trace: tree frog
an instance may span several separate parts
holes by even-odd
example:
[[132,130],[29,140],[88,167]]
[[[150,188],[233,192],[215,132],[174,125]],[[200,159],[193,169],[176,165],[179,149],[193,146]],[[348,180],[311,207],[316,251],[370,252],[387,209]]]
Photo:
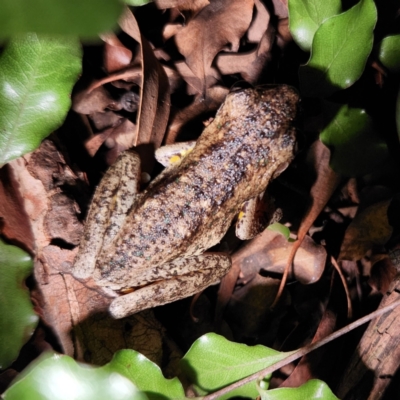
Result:
[[228,254],[205,251],[220,242],[236,216],[239,215],[236,229],[240,238],[247,239],[257,233],[246,228],[251,220],[252,203],[264,192],[269,182],[285,169],[294,156],[295,132],[292,122],[296,115],[299,96],[291,86],[279,85],[263,88],[243,89],[229,93],[213,120],[204,130],[197,142],[172,145],[167,152],[162,147],[155,155],[162,163],[170,165],[141,193],[139,188],[140,174],[140,159],[134,151],[125,151],[106,173],[95,192],[88,214],[84,235],[71,272],[78,279],[93,278],[98,286],[115,297],[110,306],[110,312],[116,318],[121,318],[145,309],[177,300],[192,295],[217,282],[226,274],[232,264]]

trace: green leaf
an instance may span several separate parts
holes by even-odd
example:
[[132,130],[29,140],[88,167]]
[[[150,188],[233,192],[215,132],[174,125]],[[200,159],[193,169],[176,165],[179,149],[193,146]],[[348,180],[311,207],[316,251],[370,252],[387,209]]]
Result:
[[31,32],[43,34],[66,35],[77,35],[89,38],[95,38],[98,33],[108,31],[116,27],[117,21],[119,16],[123,10],[123,3],[117,0],[87,0],[83,1],[79,0],[41,0],[32,2],[28,0],[3,0],[1,4],[0,23],[0,37],[5,38],[16,35]]
[[146,394],[150,400],[184,399],[185,395],[183,388],[178,378],[166,379],[163,375],[159,367],[141,354],[133,350],[121,350],[114,354],[113,358],[103,369],[117,372],[131,380],[138,389]]
[[8,367],[17,357],[21,348],[28,340],[32,334],[38,322],[38,316],[33,312],[33,308],[30,298],[29,292],[24,283],[25,279],[31,274],[33,265],[31,258],[26,252],[15,246],[8,245],[0,241],[0,345],[0,370]]
[[277,222],[275,222],[266,228],[272,231],[277,232],[284,236],[287,240],[290,238],[290,229],[284,225],[281,224]]
[[125,4],[136,7],[142,6],[152,2],[154,0],[123,0]]
[[341,12],[341,0],[327,0],[323,1],[319,0],[289,0],[288,6],[289,16],[289,27],[292,34],[293,38],[302,50],[310,52],[314,35],[319,26],[328,18],[338,14]]
[[[196,340],[181,361],[181,366],[182,370],[189,379],[195,386],[199,393],[203,394],[213,392],[269,366],[286,357],[289,353],[281,353],[272,349],[260,345],[254,346],[249,346],[228,341],[223,337],[213,333],[209,333]],[[257,393],[255,382],[250,383],[232,391],[228,394],[218,399],[225,399],[239,396],[255,398],[258,394]]]
[[303,399],[312,400],[339,400],[332,392],[328,386],[323,381],[312,379],[304,384],[297,388],[283,388],[271,390],[265,390],[262,386],[262,382],[258,387],[259,392],[262,400],[305,400]]
[[329,18],[316,31],[312,45],[311,58],[305,66],[300,67],[299,73],[301,90],[304,96],[326,97],[338,90],[348,88],[360,77],[365,67],[366,62],[372,48],[373,40],[373,31],[377,18],[377,12],[373,0],[361,0],[358,4],[342,14]]
[[331,122],[325,127],[320,136],[321,141],[332,150],[330,165],[337,172],[347,176],[361,176],[373,171],[375,168],[384,163],[388,156],[388,151],[386,143],[379,136],[373,126],[373,122],[369,115],[362,109],[354,108],[350,108],[346,105],[342,106],[325,102],[327,120]]
[[81,48],[77,40],[64,38],[51,38],[30,34],[20,38],[12,40],[1,55],[0,62],[0,165],[18,157],[38,147],[42,140],[62,124],[70,107],[70,95],[74,84],[81,70]]
[[146,396],[137,389],[130,380],[110,368],[108,371],[104,369],[91,367],[79,364],[70,357],[62,355],[45,353],[20,374],[16,380],[3,395],[3,400],[96,400],[100,399],[115,400],[145,400]]
[[396,72],[400,71],[400,35],[395,35],[393,36],[389,36],[385,38],[380,42],[379,47],[379,59],[384,66],[390,70]]

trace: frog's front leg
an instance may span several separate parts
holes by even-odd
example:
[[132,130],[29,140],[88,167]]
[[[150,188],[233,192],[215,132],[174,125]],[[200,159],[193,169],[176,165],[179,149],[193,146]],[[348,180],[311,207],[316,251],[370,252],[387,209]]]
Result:
[[[210,285],[218,283],[223,276],[227,273],[231,265],[231,259],[229,255],[222,253],[204,253],[204,254],[176,260],[161,267],[163,271],[171,271],[171,276],[167,279],[154,282],[146,286],[140,288],[131,293],[119,297],[113,300],[110,307],[110,312],[114,318],[121,318],[140,311],[175,301],[195,294],[203,290]],[[184,270],[184,274],[178,273]]]
[[134,207],[137,202],[139,197],[140,171],[140,158],[134,151],[125,151],[107,171],[96,189],[88,214],[86,221],[84,234],[80,244],[79,250],[72,268],[72,274],[79,279],[86,279],[93,275],[95,267],[96,260],[102,248],[108,245],[118,232],[122,225],[129,210]]

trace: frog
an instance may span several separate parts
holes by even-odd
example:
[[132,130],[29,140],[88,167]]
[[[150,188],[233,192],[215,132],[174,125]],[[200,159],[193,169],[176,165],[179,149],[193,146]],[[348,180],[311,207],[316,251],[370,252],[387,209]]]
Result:
[[166,167],[144,190],[140,190],[140,158],[134,150],[124,151],[106,173],[95,191],[88,213],[84,232],[72,270],[74,277],[80,280],[92,278],[103,291],[113,297],[108,310],[114,318],[122,318],[146,309],[172,302],[190,296],[218,283],[231,267],[231,259],[228,253],[207,251],[220,242],[236,218],[236,234],[243,240],[250,239],[261,230],[250,229],[255,202],[261,198],[271,180],[277,177],[287,167],[294,157],[296,141],[295,121],[299,102],[298,91],[289,85],[275,85],[266,87],[248,88],[231,91],[217,112],[214,119],[207,125],[197,141],[172,144],[156,150],[156,158]]

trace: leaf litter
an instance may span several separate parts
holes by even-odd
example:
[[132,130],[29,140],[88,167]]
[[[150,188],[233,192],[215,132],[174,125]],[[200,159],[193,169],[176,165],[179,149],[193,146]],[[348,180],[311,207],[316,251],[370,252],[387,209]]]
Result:
[[[198,323],[190,318],[189,299],[166,306],[161,311],[140,313],[122,321],[111,320],[106,311],[110,298],[99,292],[95,286],[85,286],[68,275],[68,265],[73,261],[91,191],[99,178],[99,170],[113,163],[121,152],[134,146],[140,154],[145,172],[155,177],[160,170],[154,159],[154,150],[166,143],[195,139],[233,86],[278,83],[299,84],[287,64],[300,62],[290,51],[291,39],[287,26],[287,3],[273,0],[273,6],[257,0],[202,0],[196,1],[158,0],[153,4],[124,14],[120,21],[121,32],[102,35],[103,46],[87,47],[83,74],[73,93],[74,116],[67,119],[65,126],[32,154],[10,163],[8,175],[1,178],[1,212],[4,222],[3,234],[36,252],[35,271],[37,309],[45,325],[51,328],[63,353],[99,365],[108,362],[117,349],[131,347],[145,354],[174,376],[177,357],[202,333],[219,328],[226,337],[250,344],[261,343],[280,350],[294,349],[316,338],[325,336],[342,325],[347,312],[346,299],[342,286],[327,254],[336,256],[350,288],[350,301],[358,303],[375,298],[387,288],[397,259],[394,251],[388,256],[388,249],[395,249],[397,244],[389,212],[393,197],[390,185],[378,199],[371,194],[387,177],[384,170],[363,179],[350,179],[333,171],[329,165],[331,151],[318,140],[318,122],[305,105],[298,136],[304,143],[295,160],[279,180],[271,185],[271,192],[282,215],[281,223],[290,228],[293,237],[288,242],[282,235],[265,230],[254,239],[243,244],[229,231],[217,250],[232,253],[233,267],[216,296],[216,288],[210,288],[192,307]],[[322,365],[332,374],[320,354],[283,369],[272,385],[296,386],[321,375],[318,371]],[[4,199],[18,197],[23,202],[27,217],[12,209]],[[29,218],[33,239],[20,233],[20,220]],[[283,295],[276,309],[271,309],[281,281]],[[68,139],[65,130],[72,127],[78,132]],[[148,25],[155,15],[159,23]],[[334,350],[329,353],[341,362]],[[87,167],[93,157],[95,167]],[[78,153],[72,150],[77,146],[82,147]]]

